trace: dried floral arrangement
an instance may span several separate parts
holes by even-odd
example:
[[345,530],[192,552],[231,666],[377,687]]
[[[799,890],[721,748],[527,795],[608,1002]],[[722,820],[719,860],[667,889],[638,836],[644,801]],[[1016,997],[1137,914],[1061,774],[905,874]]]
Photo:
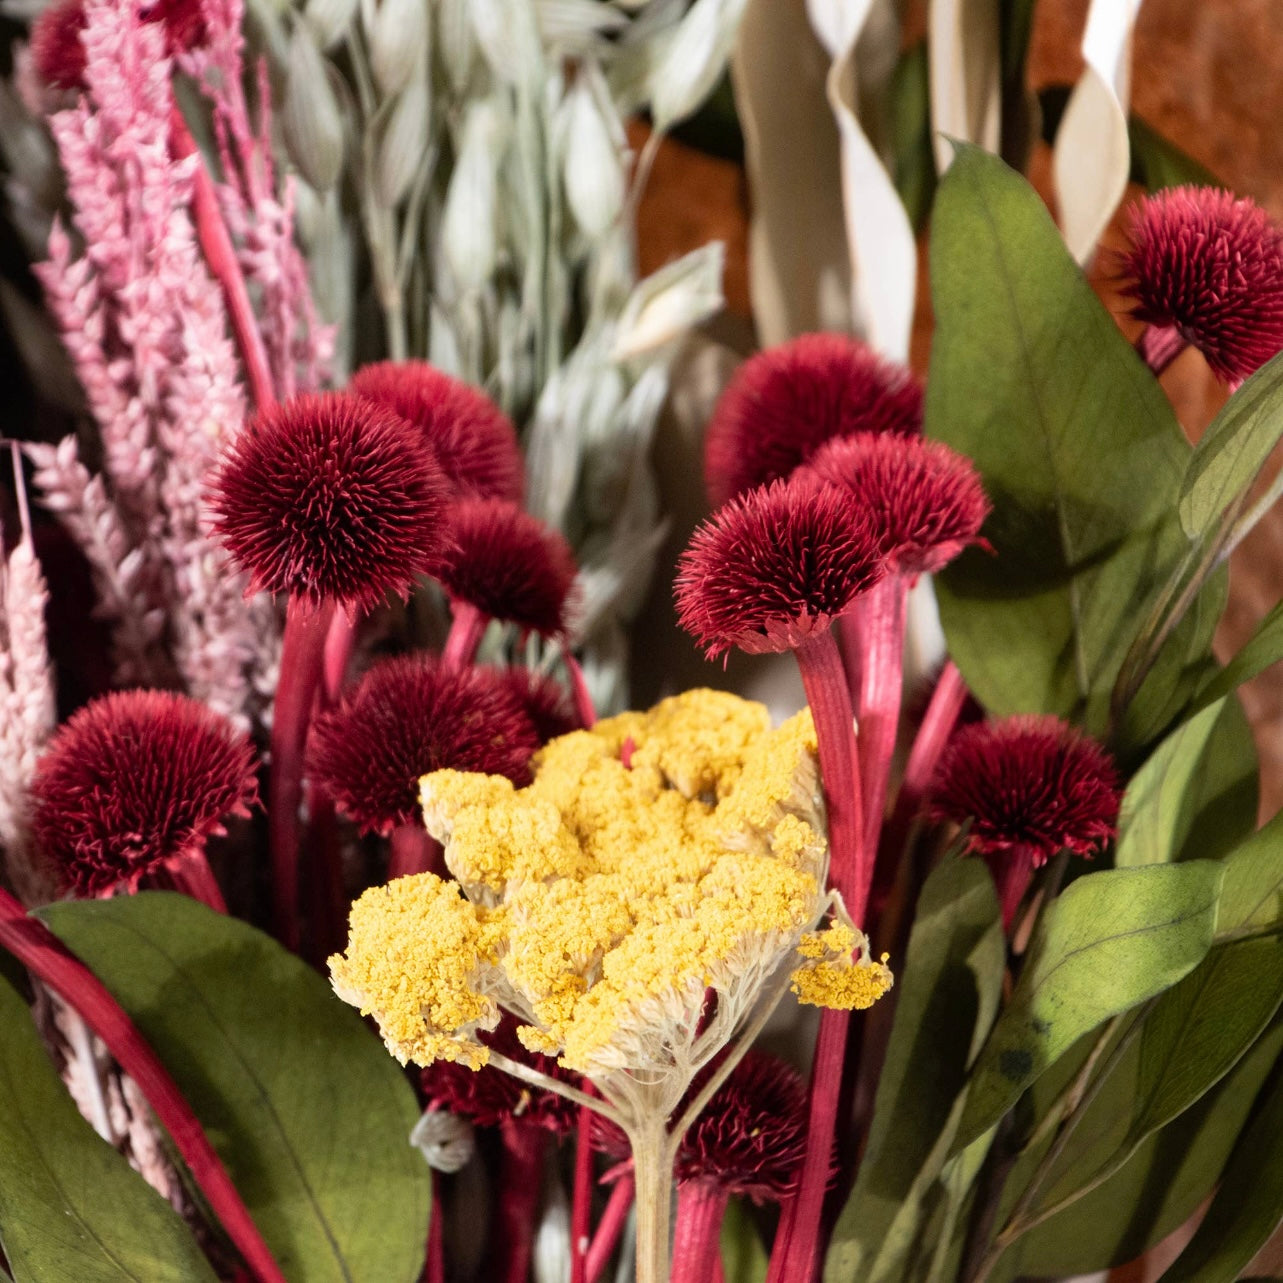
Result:
[[[10,444],[17,522],[0,571],[0,1277],[28,1280],[404,1280],[992,1281],[1083,1273],[1132,1260],[1203,1209],[1167,1279],[1234,1280],[1283,1218],[1283,829],[1257,825],[1257,756],[1235,689],[1283,656],[1283,608],[1223,665],[1210,653],[1231,554],[1283,490],[1256,481],[1283,423],[1283,231],[1247,199],[1181,184],[1137,203],[1119,261],[1135,343],[1096,298],[1035,190],[991,151],[958,142],[931,197],[932,352],[927,380],[844,333],[806,333],[751,355],[722,392],[703,435],[708,515],[680,555],[673,589],[677,621],[704,654],[793,655],[807,704],[776,725],[764,705],[717,688],[676,691],[645,712],[625,708],[628,638],[663,531],[649,449],[682,339],[720,305],[721,250],[710,246],[639,280],[633,246],[637,202],[662,134],[697,109],[722,73],[745,4],[732,0],[323,0],[244,14],[236,0],[61,0],[38,16],[0,110],[11,126],[9,200],[81,388],[91,429],[57,443]],[[110,680],[58,721],[38,521],[58,521],[87,565],[110,646]],[[1189,445],[1156,377],[1191,346],[1231,391],[1197,447]],[[903,679],[910,593],[932,578],[948,651],[920,693]],[[634,158],[622,122],[645,108],[653,130]],[[794,1007],[819,1013],[772,1039],[772,1022]]]

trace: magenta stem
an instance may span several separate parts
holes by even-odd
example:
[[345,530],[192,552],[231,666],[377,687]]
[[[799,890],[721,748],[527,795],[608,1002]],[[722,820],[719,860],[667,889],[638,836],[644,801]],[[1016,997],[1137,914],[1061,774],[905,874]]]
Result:
[[432,1172],[432,1192],[430,1218],[426,1249],[425,1267],[422,1277],[422,1283],[446,1283],[444,1240],[444,1211],[440,1197],[441,1183],[440,1173]]
[[[591,1237],[591,1210],[593,1190],[593,1155],[592,1136],[594,1111],[581,1105],[577,1129],[570,1230],[571,1236],[571,1262],[570,1283],[587,1283],[587,1258]],[[584,1079],[583,1090],[592,1092],[591,1085]]]
[[502,1147],[495,1242],[492,1257],[494,1263],[484,1276],[495,1283],[526,1283],[530,1271],[547,1133],[540,1127],[509,1118],[501,1123],[500,1132]]
[[1011,935],[1019,907],[1032,880],[1034,868],[1033,856],[1028,850],[1018,848],[994,854],[988,861],[998,889],[1004,929],[1007,936]]
[[300,830],[299,811],[303,793],[304,753],[313,706],[322,675],[325,638],[335,606],[330,600],[315,608],[300,596],[291,595],[288,602],[282,649],[280,678],[276,694],[271,735],[271,767],[269,793],[269,834],[273,879],[273,908],[276,933],[287,947],[297,952],[299,941],[298,859]]
[[1155,376],[1161,375],[1174,360],[1188,345],[1187,341],[1174,326],[1163,326],[1147,325],[1135,342],[1135,349]]
[[229,318],[241,354],[255,407],[260,410],[275,405],[276,398],[265,347],[231,237],[217,200],[216,192],[202,156],[176,103],[170,112],[170,138],[172,152],[180,159],[195,155],[199,160],[193,171],[192,211],[198,239],[208,267],[223,291]]
[[392,831],[390,839],[390,857],[387,877],[388,881],[408,875],[429,872],[445,877],[445,869],[441,845],[420,825],[412,823],[397,825]]
[[595,724],[597,716],[593,700],[581,666],[570,650],[563,650],[563,658],[569,677],[577,716],[583,729],[591,729]]
[[125,1072],[134,1079],[169,1135],[216,1215],[259,1283],[286,1283],[282,1274],[194,1113],[156,1055],[106,988],[44,925],[28,917],[19,902],[0,887],[0,944],[69,1004],[103,1042]]
[[165,869],[175,890],[187,895],[221,914],[226,914],[227,910],[225,899],[208,863],[207,857],[202,850],[180,857]]
[[889,574],[865,594],[861,620],[864,632],[860,684],[855,695],[866,851],[876,853],[878,837],[886,809],[887,789],[896,742],[902,698],[904,641],[908,580],[904,575]]
[[448,672],[457,672],[473,662],[489,621],[488,617],[472,604],[461,600],[453,600],[452,604],[453,618],[442,656],[442,667]]
[[343,943],[349,905],[345,891],[339,830],[334,800],[313,781],[309,786],[307,844],[309,860],[307,898],[311,932],[308,957],[319,965]]
[[635,1182],[631,1170],[618,1176],[599,1222],[587,1255],[586,1267],[587,1283],[597,1283],[614,1253],[620,1239],[635,1197]]
[[796,1194],[785,1203],[770,1259],[766,1283],[812,1283],[821,1255],[821,1229],[825,1197],[830,1175],[851,1013],[845,1010],[823,1009],[821,1014],[810,1084],[810,1103],[806,1152]]
[[354,650],[357,623],[345,611],[334,611],[325,640],[323,667],[323,696],[326,707],[330,709],[339,703],[348,667]]
[[671,1283],[710,1283],[720,1258],[720,1234],[729,1199],[727,1190],[713,1181],[691,1180],[678,1183]]
[[815,634],[794,651],[815,725],[820,769],[827,806],[830,853],[829,883],[842,894],[848,913],[858,926],[862,921],[871,883],[872,863],[866,853],[860,784],[860,758],[855,737],[852,707],[837,643],[831,631]]

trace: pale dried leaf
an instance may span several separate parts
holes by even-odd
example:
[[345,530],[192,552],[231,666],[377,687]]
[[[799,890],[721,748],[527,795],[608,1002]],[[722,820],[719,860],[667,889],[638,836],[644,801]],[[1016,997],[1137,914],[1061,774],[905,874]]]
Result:
[[622,360],[655,350],[684,336],[689,330],[720,310],[724,302],[721,283],[725,260],[725,247],[715,242],[699,248],[668,264],[638,283],[620,314],[612,354],[613,359]]
[[992,0],[930,0],[928,18],[930,98],[937,168],[943,173],[953,157],[949,138],[972,142],[996,153],[999,147],[1001,54],[998,7]]
[[661,134],[696,110],[716,84],[730,55],[747,0],[695,0],[651,71],[648,88],[653,126]]
[[377,155],[374,171],[378,201],[387,208],[395,206],[407,193],[424,165],[429,141],[430,121],[429,85],[426,66],[422,66],[419,71],[400,93],[378,134]]
[[290,37],[285,73],[286,87],[281,109],[281,124],[289,154],[309,184],[321,193],[330,190],[337,181],[343,162],[343,119],[330,77],[330,72],[306,26],[300,22]]
[[418,64],[429,55],[428,5],[424,0],[382,0],[369,26],[370,64],[376,82],[385,96],[393,95],[409,82]]

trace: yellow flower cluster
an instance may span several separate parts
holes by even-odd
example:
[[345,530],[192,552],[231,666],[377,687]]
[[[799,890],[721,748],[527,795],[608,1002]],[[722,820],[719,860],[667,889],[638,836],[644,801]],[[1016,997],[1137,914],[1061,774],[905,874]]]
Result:
[[[686,1081],[712,1051],[698,1032],[708,989],[717,992],[717,1040],[724,1043],[777,968],[824,913],[827,853],[811,716],[806,711],[772,731],[766,708],[723,692],[696,690],[554,740],[536,756],[533,783],[520,790],[502,778],[443,770],[423,777],[421,789],[426,825],[441,842],[458,887],[424,873],[366,892],[354,907],[348,951],[329,960],[339,994],[375,1016],[394,1055],[426,1064],[439,1055],[479,1065],[488,1055],[475,1034],[494,1025],[501,1005],[524,1020],[518,1034],[529,1048],[560,1056],[565,1065],[600,1080],[616,1072]],[[814,964],[838,971],[830,948]]]
[[[791,974],[792,989],[800,1002],[825,1007],[853,1010],[869,1008],[893,986],[893,976],[886,964],[889,955],[883,954],[878,962],[868,958],[868,940],[846,921],[836,920],[822,931],[810,932],[803,936],[797,951],[805,962]],[[858,950],[861,954],[860,960],[853,957]]]

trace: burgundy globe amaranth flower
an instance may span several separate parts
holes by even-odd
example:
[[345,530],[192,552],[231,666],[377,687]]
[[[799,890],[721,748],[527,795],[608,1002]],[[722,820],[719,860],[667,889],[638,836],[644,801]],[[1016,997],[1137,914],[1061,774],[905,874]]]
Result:
[[1054,716],[1023,715],[966,727],[958,733],[943,756],[930,790],[929,817],[937,821],[970,822],[964,849],[987,860],[999,886],[1005,924],[1010,926],[1035,869],[1063,850],[1090,858],[1115,835],[1122,787],[1116,770],[1106,751],[1093,740]]
[[344,394],[304,394],[259,413],[237,440],[215,480],[212,497],[216,529],[237,563],[251,574],[252,588],[299,597],[316,606],[333,600],[352,613],[368,611],[392,594],[407,595],[417,575],[429,573],[435,566],[441,541],[446,488],[441,473],[416,432],[394,413]]
[[503,675],[486,667],[447,672],[433,658],[403,655],[375,664],[338,708],[319,717],[312,727],[308,751],[308,771],[344,813],[365,832],[388,833],[398,825],[419,825],[418,778],[438,768],[504,775],[520,786],[529,782],[529,759],[541,741],[519,697]]
[[485,617],[512,623],[524,630],[551,637],[564,633],[568,606],[577,569],[572,551],[563,536],[507,500],[469,499],[452,505],[449,515],[449,541],[435,573],[454,603],[465,603]]
[[246,815],[257,798],[255,757],[250,743],[224,719],[189,697],[167,692],[135,690],[103,696],[76,712],[54,737],[40,763],[33,785],[34,831],[41,849],[57,865],[67,885],[78,895],[93,897],[121,885],[136,890],[140,879],[192,856],[202,856],[206,839],[223,831],[222,822],[228,815]]
[[752,356],[740,367],[720,399],[709,422],[705,443],[705,478],[711,501],[717,506],[754,487],[788,476],[828,440],[864,431],[915,434],[922,428],[922,388],[907,369],[882,358],[858,341],[840,334],[808,334]]
[[456,497],[470,496],[506,499],[520,503],[524,487],[524,463],[513,423],[483,393],[422,361],[386,361],[365,366],[354,374],[347,387],[352,394],[365,397],[392,411],[414,426],[432,447]]
[[983,542],[978,533],[991,508],[977,472],[969,460],[939,442],[898,435],[861,433],[829,442],[815,454],[809,466],[822,481],[844,488],[868,510],[881,535],[890,573],[912,576],[939,571],[967,546]]
[[794,649],[812,635],[823,632],[884,574],[885,565],[878,534],[866,513],[846,492],[801,475],[750,491],[725,505],[697,530],[679,561],[675,590],[679,622],[713,659],[733,647],[752,653]]
[[807,1092],[801,1076],[789,1064],[764,1053],[749,1051],[685,1133],[677,1155],[675,1171],[678,1181],[707,1180],[729,1193],[759,1200],[781,1198],[793,1192],[806,1148]]
[[513,667],[500,670],[503,682],[520,701],[532,723],[541,744],[580,728],[581,724],[575,712],[569,695],[561,684],[552,677],[543,676],[527,668]]
[[1140,202],[1130,213],[1129,248],[1122,254],[1122,270],[1126,280],[1125,295],[1133,301],[1132,314],[1154,327],[1174,329],[1179,338],[1199,349],[1221,380],[1241,382],[1283,348],[1283,232],[1256,203],[1213,188],[1183,186],[1156,193]]

